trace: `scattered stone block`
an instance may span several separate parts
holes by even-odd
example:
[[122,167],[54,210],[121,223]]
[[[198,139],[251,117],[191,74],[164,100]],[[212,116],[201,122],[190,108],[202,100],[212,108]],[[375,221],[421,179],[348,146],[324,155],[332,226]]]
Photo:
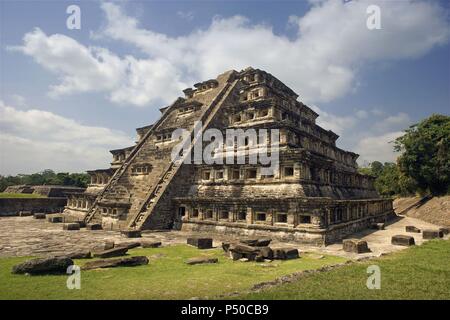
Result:
[[258,240],[256,239],[240,239],[239,242],[248,246],[256,246]]
[[121,235],[127,238],[140,238],[141,236],[141,231],[139,230],[122,230],[121,233]]
[[88,270],[100,268],[126,267],[129,267],[142,265],[146,265],[149,263],[149,259],[144,256],[136,256],[132,257],[120,258],[111,259],[99,260],[87,262],[82,268],[82,270]]
[[115,242],[113,241],[105,241],[103,245],[103,250],[107,250],[111,249],[115,247]]
[[231,244],[230,242],[222,242],[222,249],[225,250],[223,251],[227,253],[229,250],[229,248]]
[[243,258],[243,254],[236,252],[232,251],[228,251],[229,253],[230,258],[234,261],[239,260],[239,259]]
[[66,223],[64,224],[63,225],[63,230],[74,231],[74,230],[78,230],[80,229],[80,225],[77,223]]
[[197,247],[199,249],[208,249],[212,248],[212,244],[213,242],[212,238],[195,238],[191,237],[193,238],[187,238],[187,244]]
[[72,259],[88,259],[92,258],[92,255],[90,251],[75,251],[64,255],[62,256]]
[[63,217],[61,216],[49,216],[48,218],[47,216],[47,221],[51,223],[62,223],[63,221]]
[[195,258],[191,258],[185,261],[185,263],[189,265],[202,264],[217,263],[218,261],[218,259],[217,258],[205,257],[193,257]]
[[161,246],[162,244],[161,242],[157,241],[142,241],[141,244],[142,248],[157,248]]
[[406,235],[393,235],[391,239],[391,244],[395,245],[406,246],[410,246],[415,245],[415,242],[414,237]]
[[46,214],[44,213],[34,213],[33,215],[34,219],[44,219],[46,218]]
[[128,249],[127,247],[116,247],[114,248],[97,252],[94,252],[93,255],[94,257],[105,258],[116,257],[125,255],[127,253]]
[[93,223],[91,224],[87,224],[86,227],[87,230],[102,230],[102,225],[98,223]]
[[32,214],[32,212],[30,211],[19,211],[18,215],[21,217],[25,217],[33,215]]
[[278,248],[276,249],[272,249],[273,251],[273,259],[285,260],[290,259],[294,259],[299,258],[299,254],[298,249],[292,248]]
[[258,239],[256,245],[256,246],[260,247],[264,247],[269,245],[272,240],[273,239],[265,238],[261,238],[263,239]]
[[406,226],[405,228],[406,232],[415,233],[420,233],[421,231],[421,230],[414,226]]
[[257,247],[258,251],[259,249],[258,256],[260,256],[264,259],[273,259],[273,251],[270,247],[266,246],[264,247]]
[[26,274],[26,273],[34,275],[35,274],[55,274],[66,273],[68,267],[74,264],[71,258],[65,257],[52,257],[48,258],[41,258],[29,260],[22,263],[14,266],[11,273],[18,274]]
[[266,238],[262,238],[260,239],[241,239],[239,242],[249,246],[256,246],[261,247],[270,245],[271,239]]
[[443,233],[441,230],[437,229],[426,229],[425,231],[424,229],[422,233],[423,239],[430,239],[441,238],[443,237]]
[[242,258],[240,259],[239,260],[239,261],[244,262],[246,262],[251,261],[247,258]]
[[450,228],[448,227],[442,227],[438,229],[441,231],[442,231],[443,235],[448,235],[450,232]]
[[343,250],[346,252],[358,253],[357,254],[370,252],[370,250],[366,241],[357,239],[344,239],[343,242]]
[[137,247],[141,246],[141,242],[121,242],[123,243],[114,244],[115,249],[116,248],[121,247],[125,247],[129,249],[129,250]]
[[77,220],[79,221],[74,221],[74,223],[78,223],[80,228],[86,228],[86,224],[85,221],[81,220]]

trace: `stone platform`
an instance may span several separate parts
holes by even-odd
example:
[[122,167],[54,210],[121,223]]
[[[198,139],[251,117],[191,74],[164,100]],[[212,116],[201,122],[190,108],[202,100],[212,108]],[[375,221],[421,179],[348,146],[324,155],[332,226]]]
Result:
[[[136,239],[126,239],[117,231],[98,230],[94,231],[83,229],[76,231],[64,231],[61,223],[50,223],[46,220],[30,217],[0,217],[0,257],[23,256],[43,256],[66,253],[70,251],[83,250],[89,250],[94,246],[102,244],[106,241],[125,242]],[[351,237],[367,241],[372,252],[363,254],[348,253],[342,250],[342,244],[338,243],[324,247],[317,247],[281,242],[274,239],[271,243],[271,247],[290,247],[299,249],[300,255],[305,252],[322,253],[341,256],[353,259],[357,258],[374,256],[405,249],[405,247],[391,245],[391,237],[395,234],[405,234],[414,236],[417,246],[425,241],[420,234],[405,233],[405,225],[413,225],[422,229],[433,229],[439,227],[413,218],[403,217],[386,226],[386,230],[369,230],[351,235]],[[140,241],[161,241],[163,246],[179,244],[186,244],[186,239],[191,236],[200,237],[211,237],[211,235],[178,231],[161,231],[143,232]],[[229,241],[236,240],[236,237],[229,235],[215,235],[213,237],[213,247],[221,247],[222,241]],[[444,239],[449,239],[449,235],[445,235]]]

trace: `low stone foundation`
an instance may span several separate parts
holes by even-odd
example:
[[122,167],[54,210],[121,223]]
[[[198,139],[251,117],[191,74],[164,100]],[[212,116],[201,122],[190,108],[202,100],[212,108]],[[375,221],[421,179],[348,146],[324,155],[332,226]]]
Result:
[[31,211],[31,213],[41,212],[48,213],[57,212],[61,212],[66,204],[67,200],[66,198],[2,198],[0,201],[0,216],[13,216],[17,215],[21,211]]
[[349,235],[369,228],[372,223],[383,222],[387,221],[395,216],[392,210],[381,214],[330,226],[324,229],[314,228],[307,229],[261,225],[245,224],[214,221],[183,221],[181,230],[189,232],[214,233],[219,233],[223,234],[250,237],[268,237],[282,241],[299,243],[317,246],[324,246],[341,240]]

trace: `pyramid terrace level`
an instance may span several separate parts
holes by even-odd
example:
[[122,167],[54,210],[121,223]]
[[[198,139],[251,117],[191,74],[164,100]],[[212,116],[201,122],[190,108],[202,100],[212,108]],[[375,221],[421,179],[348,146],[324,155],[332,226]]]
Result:
[[[228,71],[211,80],[195,84],[193,88],[183,89],[184,95],[168,106],[160,109],[163,115],[153,124],[138,129],[136,145],[112,151],[113,159],[110,168],[89,171],[91,183],[84,193],[71,194],[65,212],[67,218],[99,223],[106,229],[163,229],[172,228],[204,232],[225,232],[240,235],[261,235],[319,245],[331,243],[357,231],[367,228],[375,222],[383,222],[393,214],[392,200],[381,198],[374,188],[372,178],[358,173],[356,161],[358,155],[335,146],[338,135],[317,125],[315,120],[319,115],[297,99],[298,95],[272,75],[259,69],[248,68],[242,71]],[[214,164],[173,162],[171,156],[172,150],[180,141],[171,137],[174,130],[182,128],[193,136],[196,121],[201,121],[204,129],[216,128],[224,133],[228,129],[276,129],[279,133],[278,145],[279,165],[272,174],[264,174],[260,164]],[[252,150],[253,144],[245,144],[239,149]]]

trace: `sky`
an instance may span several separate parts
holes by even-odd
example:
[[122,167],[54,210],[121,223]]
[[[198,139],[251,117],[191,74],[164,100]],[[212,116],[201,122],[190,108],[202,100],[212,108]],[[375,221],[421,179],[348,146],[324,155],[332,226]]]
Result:
[[[394,153],[391,142],[409,126],[434,113],[450,114],[450,54],[449,1],[355,1],[323,0],[293,1],[2,1],[0,6],[0,175],[38,172],[48,168],[56,171],[75,172],[108,167],[111,160],[110,150],[132,145],[136,138],[135,128],[154,123],[160,115],[159,108],[168,105],[196,82],[210,79],[227,70],[240,70],[249,66],[262,69],[274,75],[299,94],[299,99],[319,113],[318,124],[339,134],[338,147],[360,154],[359,164],[364,165],[372,161],[395,161],[398,154]],[[66,23],[69,15],[66,10],[69,5],[78,5],[81,13],[81,29],[68,29]],[[366,10],[371,4],[380,7],[380,28],[370,30],[366,23],[372,13]]]

